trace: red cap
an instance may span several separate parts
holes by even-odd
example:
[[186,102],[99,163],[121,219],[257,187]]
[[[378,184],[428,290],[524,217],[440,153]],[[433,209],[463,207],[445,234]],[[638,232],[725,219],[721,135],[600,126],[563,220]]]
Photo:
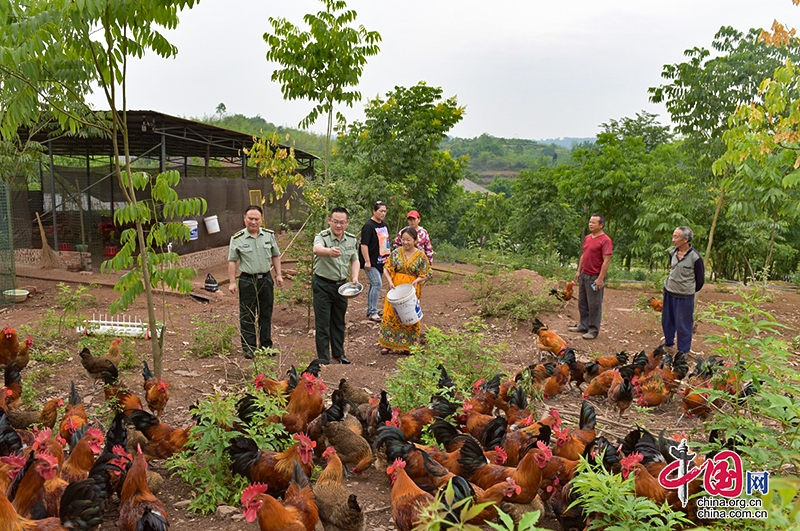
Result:
[[420,219],[420,216],[418,212],[419,211],[413,210],[407,214],[407,218],[413,218]]

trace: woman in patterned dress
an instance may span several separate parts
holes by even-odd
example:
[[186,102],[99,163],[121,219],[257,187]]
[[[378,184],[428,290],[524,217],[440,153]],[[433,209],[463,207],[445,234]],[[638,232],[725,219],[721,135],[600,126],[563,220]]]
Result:
[[[417,298],[421,299],[421,285],[431,277],[431,267],[427,257],[417,246],[418,235],[416,230],[411,227],[407,227],[401,231],[401,246],[393,251],[384,269],[384,277],[390,289],[402,284],[410,284],[415,287]],[[404,352],[409,352],[411,347],[419,343],[421,336],[421,322],[410,325],[403,325],[387,298],[384,304],[384,311],[379,336],[379,342],[382,354],[387,354],[392,350]]]

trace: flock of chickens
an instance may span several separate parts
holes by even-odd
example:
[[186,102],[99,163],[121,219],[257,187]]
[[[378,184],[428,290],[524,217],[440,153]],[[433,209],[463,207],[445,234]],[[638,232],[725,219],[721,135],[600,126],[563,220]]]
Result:
[[[679,393],[684,415],[706,418],[717,407],[705,389],[723,390],[734,397],[746,397],[748,390],[735,369],[716,357],[700,359],[691,374],[684,354],[669,352],[662,346],[630,356],[625,352],[581,362],[561,337],[536,318],[533,324],[539,350],[553,354],[550,360],[528,366],[509,378],[502,374],[476,381],[467,397],[457,393],[444,365],[439,367],[439,392],[429,403],[405,412],[391,407],[386,390],[371,396],[342,379],[328,398],[317,359],[300,373],[292,366],[284,380],[273,380],[261,374],[255,378],[255,393],[286,397],[286,412],[269,420],[283,424],[293,443],[281,452],[265,451],[243,434],[232,439],[227,449],[233,473],[246,477],[251,484],[240,494],[246,521],[257,522],[262,531],[312,531],[319,521],[326,531],[357,531],[365,528],[364,514],[355,495],[347,490],[342,478],[363,473],[374,466],[391,478],[391,513],[399,531],[411,531],[420,521],[421,507],[430,504],[441,490],[449,486],[455,495],[445,499],[445,518],[454,524],[461,516],[460,504],[491,503],[468,521],[476,525],[496,518],[498,507],[518,521],[522,514],[535,510],[552,513],[564,529],[583,529],[592,518],[576,501],[571,486],[580,456],[622,476],[635,475],[636,495],[667,503],[697,523],[695,502],[682,509],[677,491],[666,491],[655,478],[673,458],[668,449],[677,443],[637,427],[615,445],[596,433],[596,411],[590,400],[605,400],[623,416],[633,402],[643,407],[658,407]],[[119,498],[119,530],[168,530],[170,520],[163,503],[152,494],[146,461],[171,457],[191,438],[190,428],[172,428],[159,420],[169,398],[169,384],[142,366],[144,400],[119,382],[120,340],[115,338],[105,356],[94,356],[85,348],[79,355],[88,375],[103,382],[106,402],[114,402],[119,412],[106,434],[91,426],[73,382],[68,398],[49,400],[38,413],[20,408],[21,372],[28,363],[30,340],[21,343],[8,325],[0,337],[0,365],[4,365],[5,386],[0,393],[0,522],[11,522],[3,530],[93,529],[101,523],[105,504],[115,495]],[[548,400],[567,391],[575,384],[582,397],[578,426],[567,426],[555,408],[539,419],[528,405],[529,392]],[[247,393],[238,400],[238,420],[226,429],[239,430],[259,417],[259,397]],[[325,467],[312,487],[309,480],[316,461]],[[438,446],[420,445],[425,430],[436,439]],[[698,480],[689,489],[700,489]]]

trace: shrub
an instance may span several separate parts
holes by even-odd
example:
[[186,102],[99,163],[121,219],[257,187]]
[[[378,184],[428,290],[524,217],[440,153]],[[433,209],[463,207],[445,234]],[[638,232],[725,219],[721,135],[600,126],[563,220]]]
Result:
[[212,316],[211,321],[202,318],[198,316],[192,317],[194,343],[190,348],[189,352],[194,356],[200,358],[204,358],[219,355],[226,355],[230,353],[233,347],[233,343],[238,331],[236,326],[226,322],[219,316]]
[[557,308],[557,300],[542,294],[532,294],[529,280],[520,286],[520,279],[509,273],[503,273],[497,276],[484,273],[478,273],[468,277],[465,281],[465,287],[469,292],[474,302],[478,305],[481,317],[506,317],[517,321],[532,320],[538,313],[553,311]]
[[470,394],[473,381],[493,376],[500,368],[499,358],[506,354],[508,349],[506,345],[484,345],[484,331],[488,328],[479,318],[473,318],[465,324],[463,330],[455,330],[447,333],[435,327],[429,328],[426,333],[426,346],[412,347],[412,355],[397,361],[397,371],[388,378],[385,385],[391,396],[392,406],[407,410],[429,402],[431,395],[443,393],[437,386],[440,375],[438,367],[442,363],[456,384],[455,393]]

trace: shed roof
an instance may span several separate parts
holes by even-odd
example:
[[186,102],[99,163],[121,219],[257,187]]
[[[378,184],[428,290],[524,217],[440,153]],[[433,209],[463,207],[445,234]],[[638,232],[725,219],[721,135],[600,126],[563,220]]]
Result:
[[[246,134],[191,120],[149,110],[128,110],[127,117],[129,143],[131,156],[139,157],[144,156],[157,157],[160,153],[160,145],[163,137],[167,157],[208,157],[218,159],[239,159],[242,154],[241,149],[251,147],[253,143],[253,135]],[[53,154],[66,156],[109,155],[113,152],[110,136],[100,133],[57,134],[58,128],[54,126],[40,131],[33,135],[31,139],[43,144],[52,146]],[[320,158],[314,155],[295,148],[295,158],[310,161]],[[24,139],[28,138],[27,130],[22,128],[19,136]],[[282,144],[283,149],[290,147]],[[121,135],[119,141],[121,146],[122,140]]]

